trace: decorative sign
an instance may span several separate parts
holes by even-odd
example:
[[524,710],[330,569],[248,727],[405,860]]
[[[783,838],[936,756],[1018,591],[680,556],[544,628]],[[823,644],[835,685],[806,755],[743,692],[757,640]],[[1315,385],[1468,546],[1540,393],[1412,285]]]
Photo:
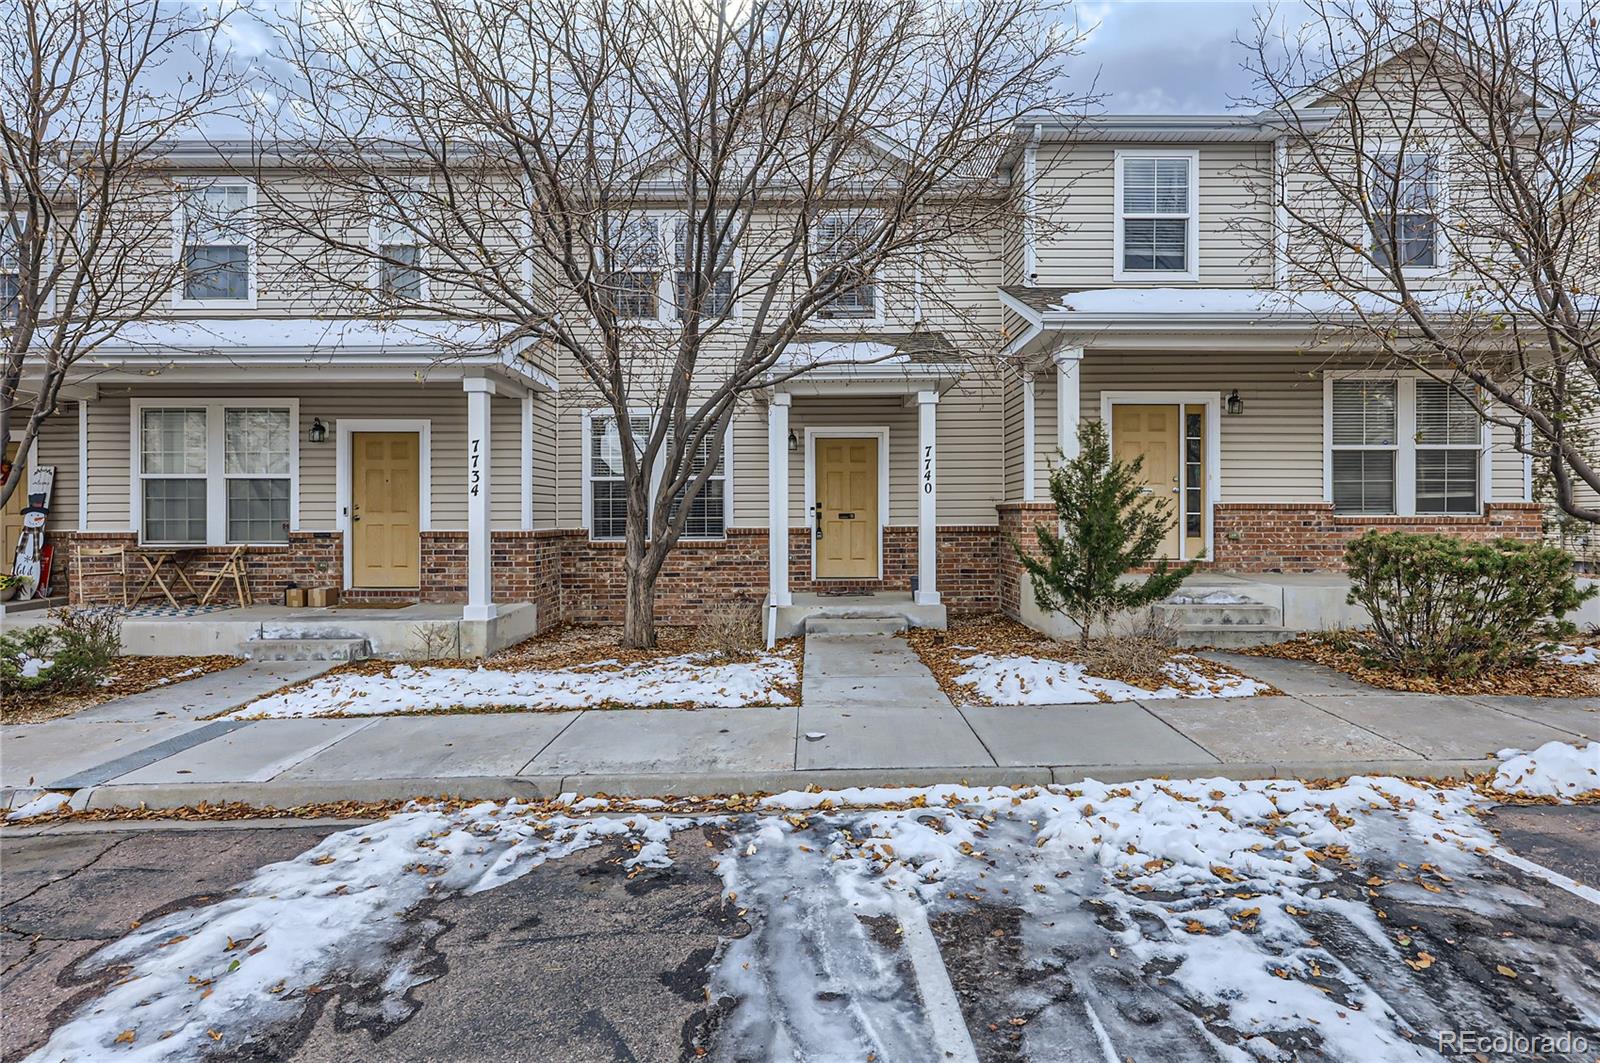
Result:
[[472,437],[469,441],[469,494],[474,497],[480,494],[482,478],[481,459],[481,439]]

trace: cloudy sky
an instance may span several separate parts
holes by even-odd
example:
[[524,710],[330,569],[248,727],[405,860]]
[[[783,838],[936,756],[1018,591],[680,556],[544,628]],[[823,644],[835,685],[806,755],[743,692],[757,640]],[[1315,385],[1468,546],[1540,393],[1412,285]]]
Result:
[[[1098,74],[1097,91],[1104,94],[1104,109],[1118,113],[1214,113],[1229,110],[1231,102],[1251,91],[1251,76],[1241,68],[1247,52],[1234,41],[1252,39],[1254,14],[1266,6],[1221,0],[1089,0],[1073,4],[1081,27],[1094,27],[1077,67],[1086,77]],[[1276,20],[1305,16],[1295,3],[1276,7]],[[1072,86],[1082,92],[1083,84]]]

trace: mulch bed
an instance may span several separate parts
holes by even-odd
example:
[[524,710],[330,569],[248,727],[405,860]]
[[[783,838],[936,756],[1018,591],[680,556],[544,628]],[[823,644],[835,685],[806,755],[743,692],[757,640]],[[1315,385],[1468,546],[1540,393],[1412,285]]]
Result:
[[[1600,666],[1591,666],[1542,663],[1527,667],[1504,669],[1469,678],[1441,678],[1423,675],[1408,675],[1371,665],[1358,651],[1333,643],[1323,635],[1307,634],[1283,643],[1240,649],[1242,654],[1276,657],[1324,665],[1371,686],[1403,692],[1458,695],[1483,694],[1521,695],[1544,697],[1581,697],[1600,693]],[[1339,641],[1349,638],[1349,633],[1342,633]]]
[[[902,634],[934,676],[945,694],[958,704],[987,704],[972,687],[955,681],[968,670],[960,661],[979,653],[995,656],[1028,656],[1067,663],[1083,663],[1083,654],[1075,643],[1057,640],[1002,614],[988,614],[950,620],[947,630],[912,629]],[[1090,674],[1150,690],[1177,685],[1169,675],[1121,671],[1113,668],[1097,668]],[[1204,659],[1185,655],[1182,663],[1198,673],[1212,678],[1237,673]],[[1099,700],[1109,703],[1110,697],[1097,693]],[[1264,694],[1281,693],[1271,687]],[[1184,651],[1173,651],[1175,657]]]
[[[621,626],[562,624],[481,660],[443,659],[402,661],[373,659],[343,664],[312,678],[285,685],[261,696],[274,696],[338,675],[386,676],[401,663],[416,668],[480,668],[510,672],[580,669],[592,666],[598,671],[697,652],[713,651],[718,648],[703,628],[686,626],[657,626],[657,646],[651,650],[623,649],[619,644]],[[567,708],[481,706],[444,708],[405,712],[406,716],[463,715],[573,711]],[[795,685],[780,684],[777,688],[795,704],[800,702],[800,682],[803,666],[803,638],[778,639],[771,653],[793,660],[797,677]],[[725,656],[728,663],[752,660],[768,652],[764,649]],[[372,714],[328,713],[316,718],[372,718]],[[238,709],[229,709],[210,718],[233,715]],[[631,706],[597,705],[595,709],[637,707]]]
[[[7,694],[0,698],[0,723],[9,724],[39,723],[68,716],[79,711],[164,685],[175,685],[206,674],[243,664],[243,658],[223,655],[192,657],[125,656],[116,658],[106,684],[85,691],[65,693],[42,690]],[[173,678],[192,669],[199,669],[181,679]]]

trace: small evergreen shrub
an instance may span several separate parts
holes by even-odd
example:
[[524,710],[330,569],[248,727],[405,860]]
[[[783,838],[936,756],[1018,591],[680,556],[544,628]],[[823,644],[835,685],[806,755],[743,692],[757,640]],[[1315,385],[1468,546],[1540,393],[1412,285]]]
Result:
[[14,633],[0,634],[0,694],[45,690],[54,692],[69,693],[91,689],[107,677],[120,650],[120,612],[110,609],[59,610],[51,614],[54,623],[37,625]]
[[1030,577],[1036,603],[1043,612],[1060,612],[1079,627],[1081,644],[1087,644],[1095,627],[1108,631],[1117,615],[1164,600],[1195,570],[1193,562],[1173,568],[1166,559],[1157,561],[1144,581],[1127,581],[1122,577],[1154,560],[1175,520],[1170,500],[1142,491],[1142,456],[1130,462],[1112,458],[1105,427],[1097,421],[1079,425],[1079,456],[1052,469],[1050,491],[1064,534],[1043,526],[1037,528],[1038,556],[1028,553],[1014,539],[1012,545]]
[[1347,600],[1369,612],[1374,637],[1364,646],[1372,664],[1405,673],[1450,678],[1468,677],[1507,666],[1533,663],[1542,645],[1574,630],[1562,617],[1598,592],[1596,588],[1578,589],[1571,557],[1559,548],[1509,539],[1475,543],[1450,536],[1371,531],[1347,545],[1345,555],[1352,586]]

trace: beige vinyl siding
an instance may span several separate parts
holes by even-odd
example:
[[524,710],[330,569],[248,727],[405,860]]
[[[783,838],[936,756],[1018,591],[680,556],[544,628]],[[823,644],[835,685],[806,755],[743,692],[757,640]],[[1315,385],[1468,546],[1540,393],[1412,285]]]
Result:
[[[337,529],[337,433],[340,419],[389,419],[430,421],[431,527],[435,530],[466,530],[466,395],[455,382],[434,384],[302,384],[249,389],[211,385],[142,386],[135,394],[140,398],[185,398],[245,403],[290,397],[299,401],[299,529],[307,532]],[[130,391],[103,390],[99,400],[90,404],[89,461],[90,531],[130,530],[131,459]],[[492,510],[496,528],[520,527],[520,412],[516,398],[496,397],[491,412],[493,463],[491,474]],[[309,443],[307,433],[317,417],[328,429],[325,443]]]
[[1515,447],[1515,429],[1495,424],[1492,428],[1491,471],[1491,481],[1489,501],[1523,501],[1526,495],[1523,456]]
[[559,525],[557,510],[559,463],[558,449],[571,449],[571,443],[565,448],[560,448],[556,431],[557,407],[555,395],[540,394],[533,397],[533,429],[534,527],[538,529],[554,528]]
[[1019,501],[1022,495],[1021,486],[1023,467],[1023,451],[1022,440],[1024,432],[1023,417],[1022,380],[1013,378],[1003,386],[1004,470],[1004,498],[1008,501]]
[[[77,531],[79,515],[79,428],[78,405],[62,402],[55,414],[46,420],[35,443],[33,463],[38,466],[54,465],[55,469],[48,519],[47,529],[53,531]],[[8,562],[16,543],[5,543],[0,545]],[[26,481],[19,489],[26,490]]]
[[[1138,151],[1139,145],[1050,143],[1040,147],[1038,262],[1040,286],[1114,286],[1114,247],[1117,206],[1114,200],[1114,161],[1117,150]],[[1271,282],[1270,254],[1271,212],[1269,201],[1271,146],[1262,144],[1203,144],[1191,146],[1199,152],[1198,282],[1158,282],[1163,285],[1244,286]],[[1160,150],[1181,149],[1190,145],[1162,143]],[[1120,283],[1138,287],[1137,279]]]

